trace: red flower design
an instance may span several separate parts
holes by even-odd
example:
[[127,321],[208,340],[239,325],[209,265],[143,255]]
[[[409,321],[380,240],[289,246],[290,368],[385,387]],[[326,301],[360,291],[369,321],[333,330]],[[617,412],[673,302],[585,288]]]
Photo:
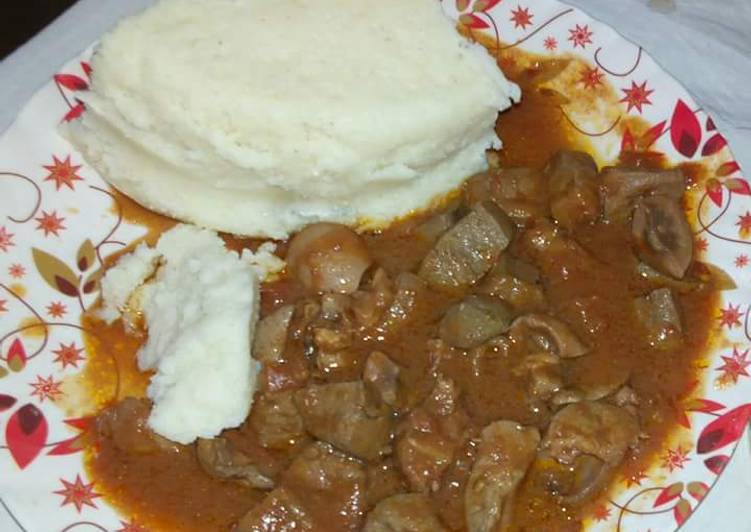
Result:
[[[723,448],[739,440],[743,434],[751,418],[751,403],[746,403],[732,409],[721,415],[703,428],[697,440],[696,448],[698,454],[705,454],[713,452]],[[720,463],[707,464],[713,471],[721,467]]]
[[735,347],[731,356],[720,356],[724,362],[724,364],[715,370],[722,372],[721,380],[725,383],[729,383],[736,384],[741,376],[749,377],[749,373],[745,370],[751,365],[751,360],[748,360],[749,349],[741,353]]
[[46,308],[48,315],[54,318],[61,318],[67,313],[67,309],[66,305],[59,301],[57,302],[51,302]]
[[635,108],[641,114],[645,105],[653,105],[649,97],[655,91],[647,88],[647,81],[645,81],[640,85],[638,85],[632,80],[630,89],[620,89],[626,95],[619,101],[628,104],[627,112],[629,112]]
[[736,161],[730,161],[722,164],[715,170],[715,175],[722,177],[728,176],[741,169],[739,165]]
[[[487,12],[501,2],[501,0],[476,0],[473,6],[473,11],[478,12]],[[469,4],[468,0],[466,3]]]
[[79,368],[77,363],[85,359],[81,354],[85,350],[82,348],[77,348],[74,342],[71,342],[70,345],[66,345],[60,342],[60,347],[56,350],[52,351],[56,356],[54,362],[62,364],[62,369],[64,369],[69,365],[75,368]]
[[532,19],[534,15],[530,13],[528,8],[523,8],[520,6],[518,4],[516,10],[512,10],[511,13],[512,15],[510,20],[514,23],[514,28],[519,28],[526,29],[526,27],[532,25]]
[[57,191],[64,185],[74,191],[74,181],[83,180],[77,173],[82,166],[80,165],[72,165],[70,155],[68,155],[64,161],[59,160],[56,156],[53,155],[53,164],[42,166],[51,173],[43,181],[54,181]]
[[722,183],[718,180],[714,178],[711,178],[706,181],[705,186],[706,194],[715,205],[719,207],[723,204],[723,188]]
[[56,74],[54,77],[54,81],[58,84],[72,91],[88,90],[88,86],[87,82],[78,76],[71,74]]
[[7,312],[8,310],[6,306],[8,300],[0,299],[0,312]]
[[595,89],[597,86],[602,85],[604,74],[598,67],[592,68],[585,67],[585,68],[579,81],[584,84],[585,88],[590,89]]
[[14,234],[8,233],[4,226],[0,228],[0,248],[3,252],[7,252],[9,247],[16,245],[12,240]]
[[720,309],[720,315],[718,318],[720,321],[720,327],[727,327],[729,330],[742,325],[740,320],[743,314],[740,310],[740,305],[734,307],[730,302],[727,309]]
[[459,23],[469,28],[474,29],[484,29],[489,27],[488,23],[474,13],[466,13],[459,16]]
[[552,51],[556,50],[558,46],[558,42],[556,38],[550,36],[544,39],[544,46],[546,50]]
[[64,419],[64,423],[80,432],[76,435],[67,439],[55,443],[51,450],[47,452],[47,456],[63,456],[77,453],[83,450],[85,446],[85,436],[91,425],[93,418],[87,417],[82,418]]
[[599,522],[605,521],[609,519],[611,514],[611,509],[604,504],[600,503],[595,506],[592,511],[593,517]]
[[[713,414],[726,408],[723,404],[708,399],[688,396],[681,401],[678,422],[682,426],[688,429],[691,429],[691,422],[689,417],[689,413],[694,412],[699,412],[709,414]],[[694,387],[693,384],[691,388],[687,393],[689,393]]]
[[672,144],[679,153],[688,158],[692,158],[696,153],[699,147],[702,136],[702,130],[701,125],[694,111],[680,98],[676,104],[670,123],[670,136]]
[[575,28],[569,30],[570,35],[568,39],[569,41],[573,42],[574,49],[578,46],[585,48],[587,44],[591,44],[593,42],[591,38],[593,34],[589,29],[588,25],[581,26],[578,24],[576,24]]
[[26,366],[27,360],[27,355],[23,344],[19,338],[15,338],[11,344],[6,356],[6,361],[9,367],[10,367],[15,371],[20,371]]
[[28,403],[14,412],[8,420],[5,429],[5,441],[13,459],[20,469],[24,469],[35,460],[45,446],[49,430],[45,417],[41,410],[32,404]]
[[63,479],[59,479],[63,485],[63,489],[52,492],[64,497],[61,507],[72,503],[76,508],[76,510],[80,513],[84,506],[89,506],[96,509],[97,507],[93,500],[102,496],[94,491],[94,483],[84,483],[78,474],[74,482],[70,482]]
[[731,458],[727,455],[720,454],[708,458],[704,460],[704,464],[707,468],[711,472],[716,475],[720,475]]
[[14,263],[9,266],[8,271],[9,275],[14,278],[18,279],[22,278],[25,274],[26,270],[20,263]]
[[718,133],[716,133],[707,141],[702,150],[702,156],[710,156],[715,154],[722,150],[727,144],[725,137]]
[[54,402],[63,393],[61,389],[62,381],[55,381],[51,375],[46,379],[37,374],[37,381],[29,384],[34,390],[31,394],[33,396],[38,396],[41,403],[48,399]]
[[731,178],[724,181],[725,187],[732,193],[747,196],[751,196],[751,185],[747,180],[740,178]]
[[735,225],[739,227],[739,236],[744,239],[747,239],[751,233],[751,212],[747,211],[744,215],[739,215],[738,220]]
[[735,266],[738,268],[745,268],[749,263],[749,259],[748,255],[743,254],[739,255],[735,258]]
[[35,219],[38,223],[36,229],[44,232],[44,236],[46,237],[53,233],[55,236],[59,236],[59,231],[66,229],[62,222],[66,219],[62,217],[58,217],[56,210],[49,213],[42,211],[42,215]]
[[121,521],[122,527],[114,532],[148,532],[148,529],[134,521],[129,522]]
[[662,458],[662,467],[666,469],[671,473],[677,469],[683,469],[685,465],[691,459],[688,457],[689,451],[680,446],[675,449],[668,449],[666,454]]
[[700,237],[696,239],[695,244],[696,249],[700,252],[704,252],[707,251],[708,247],[708,243],[707,239],[703,237]]

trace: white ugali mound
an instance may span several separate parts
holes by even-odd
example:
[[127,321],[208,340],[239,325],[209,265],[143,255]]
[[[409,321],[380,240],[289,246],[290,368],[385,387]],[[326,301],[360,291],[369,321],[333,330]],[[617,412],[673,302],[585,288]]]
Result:
[[[108,270],[102,282],[103,317],[109,321],[118,318],[121,310],[142,313],[149,335],[138,353],[139,369],[155,371],[146,393],[154,404],[147,424],[157,433],[176,442],[187,444],[198,438],[213,438],[224,429],[238,426],[245,420],[250,409],[260,365],[250,356],[259,303],[259,277],[278,269],[280,265],[265,258],[269,250],[261,251],[257,257],[250,252],[242,256],[226,249],[220,237],[214,232],[188,225],[178,225],[161,236],[154,249],[141,245]],[[274,269],[265,269],[264,264]]]
[[493,128],[498,113],[519,97],[519,88],[507,81],[485,49],[462,38],[434,0],[162,0],[150,9],[119,24],[101,43],[93,59],[92,91],[84,96],[88,111],[67,132],[75,144],[111,184],[150,209],[210,228],[246,235],[283,237],[309,223],[324,220],[375,227],[427,205],[485,166],[484,149],[500,145]]

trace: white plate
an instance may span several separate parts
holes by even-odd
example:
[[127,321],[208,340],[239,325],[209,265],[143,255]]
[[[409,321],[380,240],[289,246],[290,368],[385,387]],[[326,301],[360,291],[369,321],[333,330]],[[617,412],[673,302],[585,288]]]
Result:
[[[86,293],[86,278],[99,267],[100,258],[143,235],[143,228],[120,222],[105,183],[57,133],[58,123],[80,111],[75,95],[89,85],[83,56],[68,63],[23,109],[14,125],[0,139],[0,367],[9,372],[0,381],[0,471],[0,501],[20,530],[138,530],[129,516],[120,516],[106,504],[85,474],[81,454],[74,443],[85,427],[66,393],[66,387],[85,362],[79,319],[81,310],[96,301],[96,292]],[[626,133],[632,117],[640,117],[656,127],[652,149],[664,152],[673,162],[700,161],[709,171],[686,200],[702,259],[728,271],[740,286],[747,285],[751,237],[751,192],[722,136],[687,92],[640,49],[603,24],[553,0],[530,0],[523,5],[495,0],[445,1],[445,10],[474,31],[500,37],[505,54],[521,49],[542,54],[570,53],[589,62],[589,68],[573,74],[581,79],[567,90],[566,116],[579,128],[603,160],[613,160],[624,145],[644,143],[644,136]],[[596,510],[588,526],[594,530],[676,530],[705,501],[711,507],[711,488],[734,449],[751,414],[749,291],[724,292],[716,322],[710,359],[698,383],[682,402],[686,426],[677,428],[639,484],[618,482]],[[79,265],[79,252],[87,250],[89,241],[95,250],[93,264]],[[28,330],[35,319],[44,325]]]

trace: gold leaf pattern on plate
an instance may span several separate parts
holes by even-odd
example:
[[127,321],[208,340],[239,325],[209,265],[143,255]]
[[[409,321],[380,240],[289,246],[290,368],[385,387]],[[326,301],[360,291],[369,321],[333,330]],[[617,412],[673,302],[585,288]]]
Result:
[[64,262],[50,254],[37,248],[32,248],[32,254],[35,265],[40,274],[50,287],[63,294],[72,297],[79,297],[78,287],[79,281],[75,274]]
[[87,271],[94,263],[96,259],[96,250],[90,239],[86,239],[81,245],[78,250],[76,263],[80,271],[83,272]]

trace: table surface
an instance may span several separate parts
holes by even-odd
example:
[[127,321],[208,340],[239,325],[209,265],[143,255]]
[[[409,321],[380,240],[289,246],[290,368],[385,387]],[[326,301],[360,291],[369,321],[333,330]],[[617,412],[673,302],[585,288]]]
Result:
[[[667,70],[683,83],[713,116],[730,143],[743,168],[751,168],[751,92],[747,88],[751,75],[751,3],[747,0],[725,0],[719,3],[700,0],[567,0],[572,4],[616,28],[627,37],[641,45]],[[76,4],[27,44],[0,62],[0,102],[0,132],[8,127],[21,107],[64,61],[79,53],[124,15],[135,12],[150,4],[152,0],[30,0],[4,6],[0,29],[0,58],[4,56],[45,25],[69,4]],[[702,511],[710,506],[704,504],[683,530],[695,532],[708,529],[719,515],[736,516],[731,531],[751,532],[751,517],[744,517],[743,510],[751,498],[751,456],[748,439],[744,438],[727,470],[711,493],[711,511]],[[0,509],[0,530],[17,530],[16,526]]]
[[3,16],[0,20],[0,59],[5,57],[30,39],[76,2],[76,0],[25,0],[21,2],[13,2],[3,7]]

